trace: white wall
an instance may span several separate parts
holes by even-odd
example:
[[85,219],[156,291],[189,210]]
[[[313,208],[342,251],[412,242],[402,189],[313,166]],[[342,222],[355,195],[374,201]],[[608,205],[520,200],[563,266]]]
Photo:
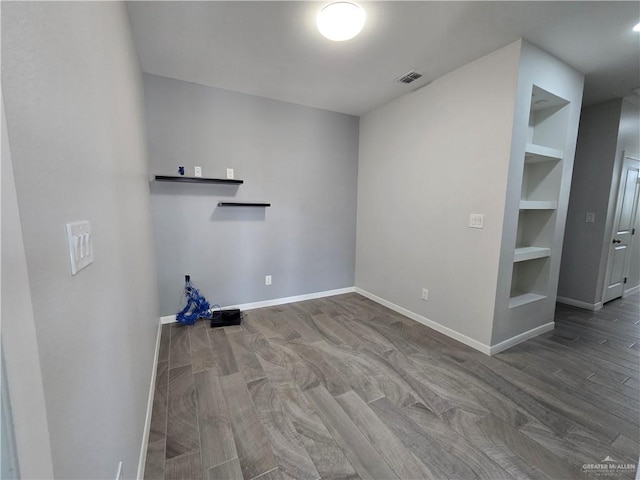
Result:
[[[504,214],[504,228],[502,233],[499,280],[496,298],[496,305],[492,336],[492,346],[496,345],[553,323],[562,249],[576,143],[584,80],[584,75],[537,47],[526,42],[522,42],[516,99],[516,108],[511,139],[511,160]],[[532,91],[534,85],[567,101],[565,117],[567,127],[565,135],[554,136],[552,146],[563,151],[561,182],[558,191],[558,205],[550,220],[552,227],[551,255],[548,261],[548,281],[544,299],[514,308],[508,308],[513,268],[514,250],[516,245],[518,220],[523,177],[525,150],[528,134]]]
[[[515,42],[442,77],[425,87],[376,109],[361,118],[360,127],[356,269],[356,286],[484,344],[489,345],[493,315],[514,110],[520,42]],[[485,229],[472,229],[468,227],[470,213],[485,213]],[[423,286],[431,292],[427,303],[420,299]]]
[[[226,168],[234,168],[236,178],[244,180],[241,186],[178,184],[151,182],[151,193],[157,253],[161,316],[175,314],[180,308],[180,297],[184,287],[184,275],[188,273],[209,301],[223,306],[247,303],[350,287],[354,286],[356,202],[358,155],[358,117],[352,116],[146,74],[144,78],[151,175],[177,175],[177,165],[185,165],[187,176],[194,176],[193,166],[201,166],[205,177],[226,178]],[[217,207],[218,201],[263,201],[272,203],[270,208],[241,208]],[[265,275],[272,275],[273,285],[265,286]]]
[[[143,433],[158,321],[156,281],[148,187],[141,73],[133,44],[125,6],[119,2],[2,2],[2,87],[31,296],[55,478],[115,478],[118,461],[123,460],[125,478],[135,478]],[[78,219],[92,222],[95,262],[76,276],[71,276],[64,224]],[[8,386],[11,391],[23,387],[15,383]]]

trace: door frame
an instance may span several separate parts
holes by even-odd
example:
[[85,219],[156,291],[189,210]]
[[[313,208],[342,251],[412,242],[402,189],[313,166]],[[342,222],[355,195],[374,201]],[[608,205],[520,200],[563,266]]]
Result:
[[[613,220],[609,231],[605,239],[607,242],[606,261],[606,265],[601,294],[601,302],[605,304],[605,296],[608,287],[607,280],[611,272],[612,264],[611,247],[614,236],[615,236],[616,224],[622,201],[622,197],[621,193],[623,176],[625,171],[625,165],[628,159],[640,163],[640,155],[636,154],[632,154],[625,151],[622,154],[622,161],[617,184],[617,188],[615,200],[615,208],[613,212]],[[628,277],[634,243],[632,238],[623,270],[623,276]],[[640,193],[636,196],[632,214],[634,225],[639,211]],[[625,296],[625,289],[623,285],[622,297],[615,297],[620,298]],[[637,180],[640,184],[640,175]],[[635,233],[640,235],[640,231]]]

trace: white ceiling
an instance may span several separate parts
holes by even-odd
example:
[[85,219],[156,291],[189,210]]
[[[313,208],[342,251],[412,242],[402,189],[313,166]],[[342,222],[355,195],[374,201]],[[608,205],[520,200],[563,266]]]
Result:
[[[148,2],[127,3],[135,41],[144,72],[300,104],[357,115],[417,88],[469,62],[523,37],[586,74],[584,103],[588,105],[627,95],[640,85],[640,34],[630,30],[640,19],[640,2],[557,1],[551,2],[409,1],[360,1],[367,13],[367,22],[361,34],[348,42],[332,42],[321,37],[315,26],[315,14],[326,2],[304,1],[244,1]],[[409,85],[395,83],[394,79],[412,69],[424,73],[423,78]]]

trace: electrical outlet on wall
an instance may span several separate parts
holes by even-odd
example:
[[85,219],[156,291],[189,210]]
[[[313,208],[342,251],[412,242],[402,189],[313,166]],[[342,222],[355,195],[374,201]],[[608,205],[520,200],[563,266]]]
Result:
[[195,166],[194,169],[194,173],[195,177],[202,177],[202,167],[198,166]]
[[265,278],[265,285],[271,285],[272,283],[272,276],[270,275],[266,275]]
[[421,295],[422,300],[427,301],[428,301],[429,297],[429,290],[423,287]]
[[234,179],[234,169],[232,168],[228,168],[226,169],[227,175],[227,179]]
[[588,223],[594,223],[595,221],[595,212],[587,212],[585,215],[585,222]]

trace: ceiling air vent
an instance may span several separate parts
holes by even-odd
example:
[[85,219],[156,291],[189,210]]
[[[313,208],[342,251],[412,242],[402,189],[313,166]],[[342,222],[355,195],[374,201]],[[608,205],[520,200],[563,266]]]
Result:
[[407,73],[395,79],[396,82],[408,84],[422,77],[422,74],[419,73],[413,70],[412,70]]

